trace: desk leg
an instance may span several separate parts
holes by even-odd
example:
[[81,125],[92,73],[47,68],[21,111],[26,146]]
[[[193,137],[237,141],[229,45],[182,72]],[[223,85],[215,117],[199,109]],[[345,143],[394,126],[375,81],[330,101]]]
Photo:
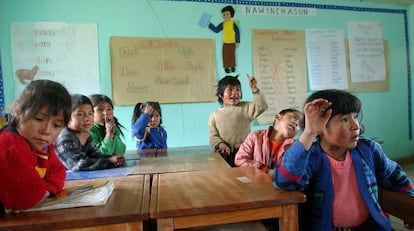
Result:
[[173,218],[167,218],[163,219],[157,219],[157,230],[160,231],[173,231],[174,229],[174,222]]
[[279,220],[279,230],[282,231],[297,231],[298,229],[298,208],[297,204],[287,204],[289,205],[284,205],[282,209],[282,216]]

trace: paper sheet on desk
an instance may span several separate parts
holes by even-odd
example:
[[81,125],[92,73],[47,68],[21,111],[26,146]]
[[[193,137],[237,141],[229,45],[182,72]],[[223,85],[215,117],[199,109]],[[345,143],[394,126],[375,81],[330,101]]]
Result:
[[106,178],[123,176],[127,176],[131,171],[133,167],[131,166],[129,167],[124,167],[108,169],[101,170],[85,171],[67,171],[66,174],[66,180],[74,180],[85,179]]
[[238,180],[243,183],[249,183],[253,181],[249,178],[245,176],[241,177],[237,177]]
[[39,205],[33,208],[25,210],[23,211],[36,211],[49,210],[69,208],[91,206],[98,206],[106,204],[114,189],[114,181],[107,181],[100,184],[89,184],[66,190],[66,194],[63,190],[64,195],[42,203]]

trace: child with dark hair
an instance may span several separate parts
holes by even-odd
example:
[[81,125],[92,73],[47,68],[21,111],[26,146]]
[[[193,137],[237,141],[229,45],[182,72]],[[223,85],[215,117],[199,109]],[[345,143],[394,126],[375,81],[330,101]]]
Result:
[[55,195],[63,190],[65,177],[65,168],[56,156],[54,145],[55,140],[64,126],[66,126],[70,118],[71,106],[71,98],[66,88],[62,85],[56,82],[48,80],[35,80],[30,82],[12,106],[10,112],[10,116],[8,124],[0,130],[0,210],[0,214],[5,212],[4,209],[13,210],[21,210],[31,208],[35,206],[51,195]]
[[94,122],[94,114],[92,106],[92,103],[88,97],[80,94],[74,94],[72,97],[72,109],[71,118],[67,126],[60,133],[55,143],[56,151],[58,157],[65,166],[67,170],[77,171],[105,169],[123,166],[125,162],[123,155],[113,155],[101,154],[94,144],[89,132],[90,132]]
[[223,66],[226,73],[235,72],[236,62],[235,53],[236,49],[239,45],[240,41],[240,32],[235,20],[230,20],[234,17],[235,11],[233,7],[229,5],[230,6],[223,7],[221,11],[223,18],[223,22],[215,26],[209,20],[208,25],[209,29],[216,33],[223,31],[223,43],[222,52]]
[[361,137],[362,128],[360,124],[361,102],[357,97],[345,91],[332,89],[315,92],[308,97],[304,106],[305,124],[304,130],[297,141],[287,150],[275,168],[273,182],[275,187],[287,190],[301,191],[305,193],[307,199],[300,212],[300,230],[362,230],[366,231],[377,230],[391,230],[390,220],[380,206],[378,198],[378,185],[388,190],[403,192],[414,197],[414,188],[412,182],[408,179],[406,174],[396,162],[388,158],[378,143],[368,138]]
[[124,128],[118,121],[113,112],[114,108],[113,104],[111,99],[105,95],[96,94],[89,96],[89,97],[92,102],[94,113],[94,124],[90,131],[90,133],[94,143],[101,153],[113,155],[124,155],[126,150],[126,146],[120,137],[124,136],[122,129]]
[[241,83],[238,79],[238,76],[226,76],[219,81],[218,83],[216,95],[218,98],[218,102],[223,106],[211,113],[208,121],[209,131],[209,141],[214,150],[220,153],[224,159],[228,162],[230,166],[234,167],[234,158],[241,144],[250,132],[251,122],[266,110],[268,106],[264,96],[258,88],[256,79],[247,75],[249,80],[249,84],[253,94],[253,102],[241,101],[242,97]]
[[162,116],[160,104],[157,102],[150,101],[143,103],[137,103],[134,110],[132,118],[132,134],[137,141],[137,150],[152,149],[167,149],[167,134],[166,130],[162,127]]
[[235,157],[235,166],[248,166],[257,168],[271,175],[276,163],[287,149],[294,141],[294,137],[299,131],[301,122],[303,119],[303,114],[299,110],[293,109],[284,109],[275,115],[274,121],[273,125],[263,130],[257,130],[250,133],[241,145]]

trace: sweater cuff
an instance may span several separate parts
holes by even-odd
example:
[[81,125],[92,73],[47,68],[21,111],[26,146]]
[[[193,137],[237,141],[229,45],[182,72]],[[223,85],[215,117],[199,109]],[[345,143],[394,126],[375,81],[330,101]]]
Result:
[[259,169],[262,171],[267,173],[268,167],[269,166],[264,165]]

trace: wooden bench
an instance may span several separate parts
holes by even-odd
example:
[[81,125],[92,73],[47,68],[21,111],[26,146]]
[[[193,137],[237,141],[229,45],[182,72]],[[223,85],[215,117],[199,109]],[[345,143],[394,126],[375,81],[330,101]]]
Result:
[[393,192],[380,188],[379,193],[379,197],[381,205],[384,211],[402,220],[404,224],[407,229],[414,229],[414,198],[405,193],[397,192]]

